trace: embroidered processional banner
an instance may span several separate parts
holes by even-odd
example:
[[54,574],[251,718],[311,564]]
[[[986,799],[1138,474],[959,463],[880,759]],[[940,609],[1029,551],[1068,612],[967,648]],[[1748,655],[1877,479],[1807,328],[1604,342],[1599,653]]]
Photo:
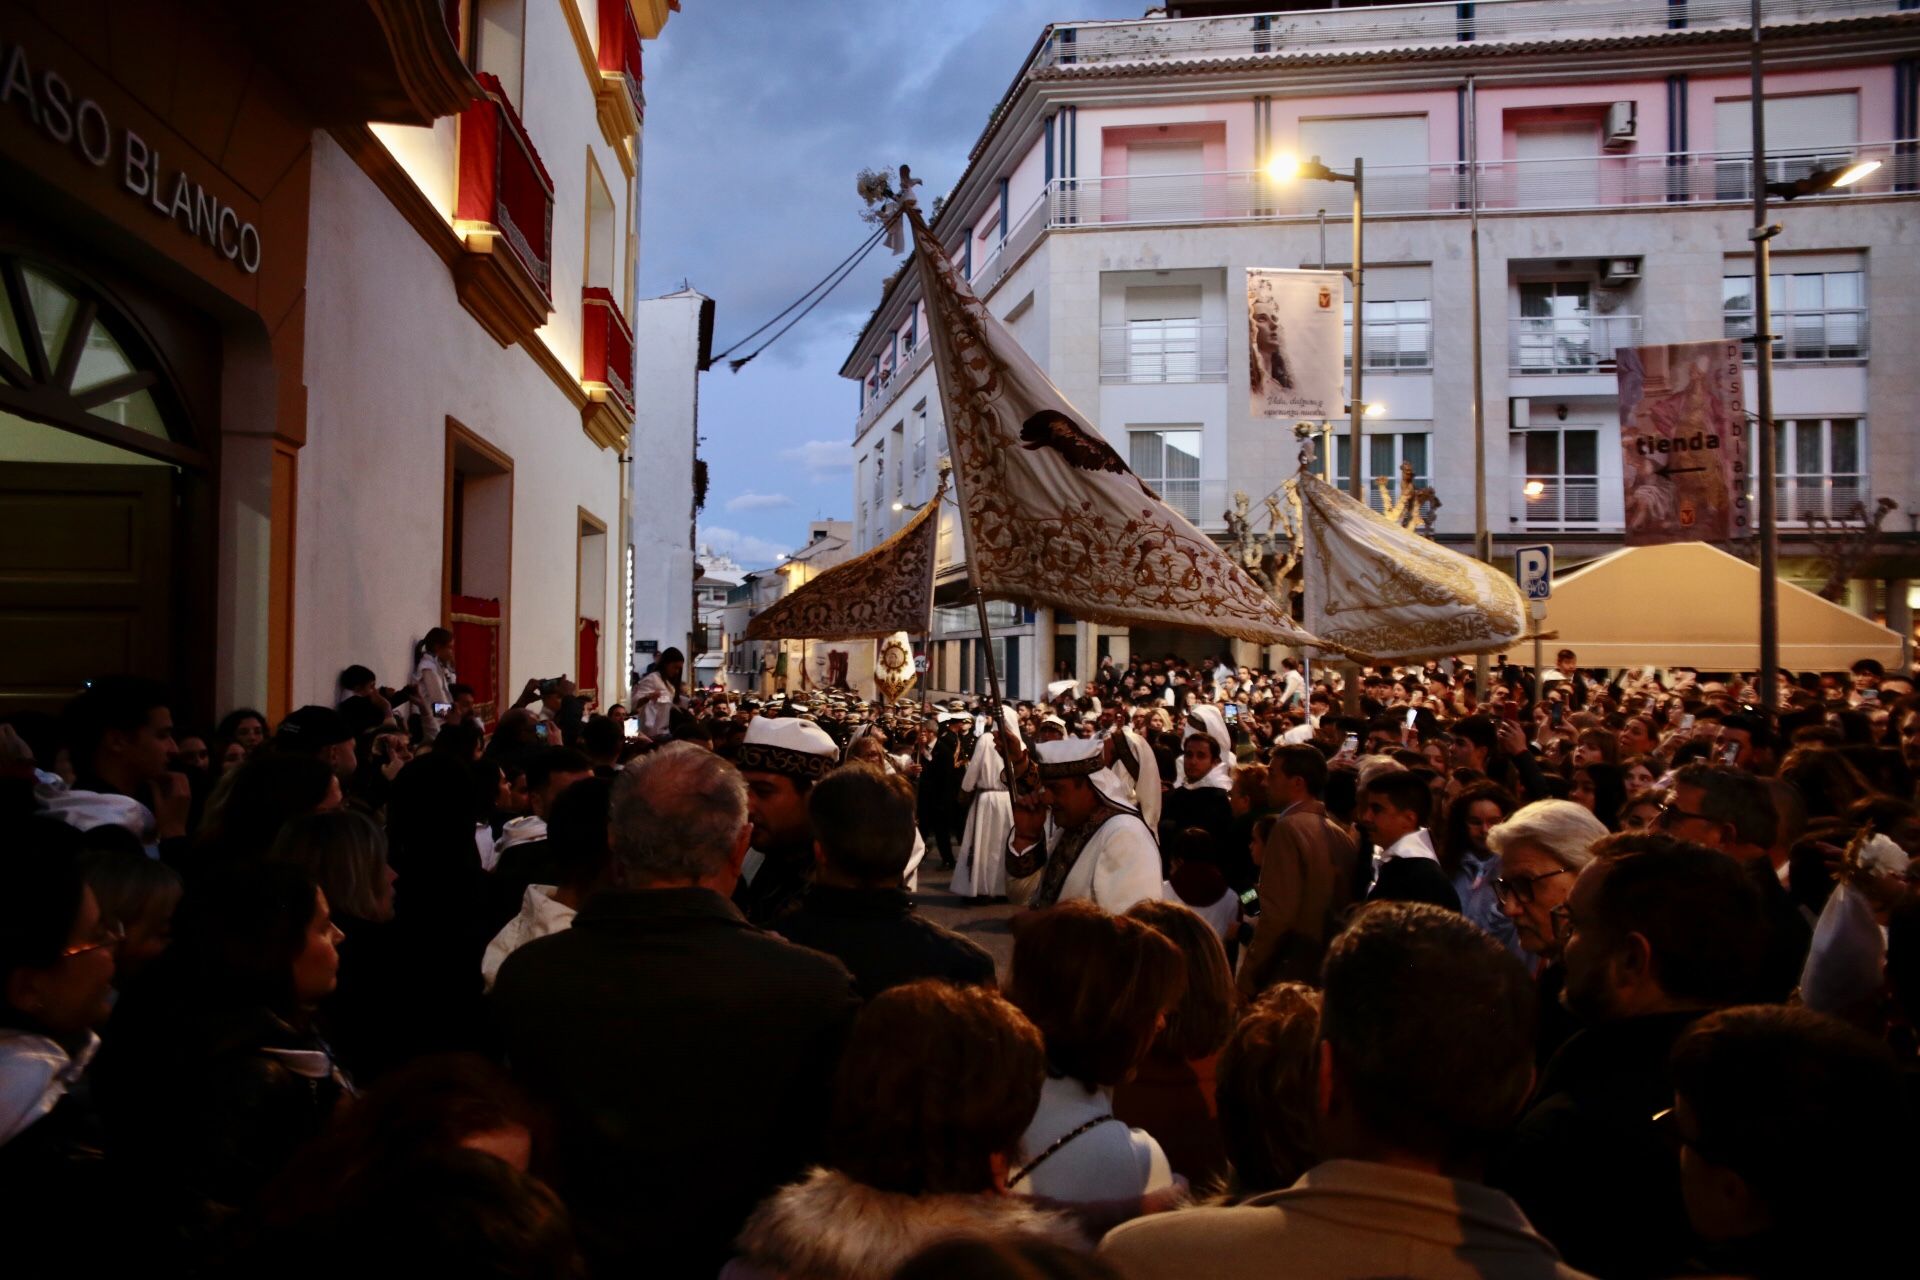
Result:
[[929,628],[939,511],[945,490],[945,480],[934,496],[895,536],[857,557],[825,571],[768,607],[749,622],[745,635],[752,640],[783,639],[841,640],[884,637],[896,632],[925,633]]
[[1250,411],[1255,418],[1323,421],[1345,416],[1348,410],[1343,397],[1343,332],[1344,278],[1341,272],[1250,268],[1247,273],[1249,336]]
[[1078,619],[1116,625],[1143,625],[1212,633],[1264,644],[1309,645],[1315,641],[1211,540],[1149,488],[1030,358],[960,277],[910,199],[905,203],[948,427],[956,497],[964,513],[968,568],[975,585],[987,598],[1069,610]]
[[1748,488],[1749,442],[1744,407],[1741,344],[1735,339],[1621,349],[1616,353],[1624,482],[1625,544],[1632,546],[1687,541],[1723,542],[1751,534]]
[[1524,635],[1525,603],[1516,581],[1498,569],[1444,547],[1381,516],[1309,472],[1287,482],[1300,549],[1307,628],[1338,651],[1381,661],[1499,651],[1510,647]]

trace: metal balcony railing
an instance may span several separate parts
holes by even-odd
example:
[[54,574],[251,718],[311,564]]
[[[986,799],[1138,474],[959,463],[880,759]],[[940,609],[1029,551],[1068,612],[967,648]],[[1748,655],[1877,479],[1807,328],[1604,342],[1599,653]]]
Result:
[[[1026,72],[1087,65],[1215,60],[1304,53],[1418,47],[1644,36],[1683,28],[1687,31],[1746,28],[1750,18],[1750,0],[1689,0],[1681,11],[1664,0],[1481,0],[1477,4],[1435,3],[1275,12],[1215,18],[1129,20],[1055,25],[1029,64]],[[1763,0],[1763,27],[1880,16],[1906,8],[1899,0]]]
[[1858,474],[1781,474],[1776,477],[1776,510],[1781,523],[1806,523],[1809,516],[1837,519],[1846,517],[1857,503],[1870,505],[1869,477]]
[[1591,529],[1599,527],[1599,476],[1526,475],[1515,479],[1512,510],[1519,515],[1521,526],[1527,529]]
[[[1769,329],[1775,335],[1774,360],[1781,362],[1808,363],[1841,363],[1867,359],[1870,323],[1867,308],[1830,308],[1817,311],[1774,312]],[[1750,339],[1754,331],[1752,311],[1729,311],[1725,313],[1724,332],[1728,338]],[[1752,342],[1743,344],[1744,359],[1753,360]]]
[[905,388],[926,365],[930,357],[931,343],[923,338],[910,353],[903,355],[900,365],[881,379],[877,389],[869,398],[857,418],[856,435],[884,413]]
[[1611,371],[1617,348],[1640,345],[1642,318],[1638,315],[1603,315],[1511,318],[1509,339],[1510,371],[1515,374],[1569,374]]
[[[1477,167],[1480,210],[1494,214],[1749,202],[1751,157],[1740,152],[1686,152],[1484,162]],[[1321,210],[1344,212],[1351,204],[1351,188],[1338,182],[1278,181],[1257,170],[1053,179],[1046,188],[1047,229],[1101,226],[1160,225],[1315,218]],[[1468,211],[1476,190],[1468,164],[1369,167],[1365,176],[1365,214],[1370,218],[1461,214]],[[1807,199],[1835,201],[1920,191],[1920,143],[1905,139],[1774,155],[1767,164],[1768,181],[1790,180],[1841,159],[1880,158],[1884,165],[1855,185]],[[976,268],[976,288],[989,272]]]
[[1182,383],[1221,382],[1226,380],[1226,325],[1174,321],[1138,321],[1127,325],[1103,326],[1100,332],[1101,379],[1103,383]]

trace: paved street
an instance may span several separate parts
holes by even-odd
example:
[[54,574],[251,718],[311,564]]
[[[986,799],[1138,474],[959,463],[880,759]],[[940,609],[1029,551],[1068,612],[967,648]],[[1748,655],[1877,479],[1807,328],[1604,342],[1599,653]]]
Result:
[[923,863],[916,900],[919,911],[930,920],[965,935],[993,954],[1002,983],[1008,977],[1013,943],[1010,920],[1020,909],[1006,904],[975,906],[947,891],[953,873],[940,866],[937,854],[930,851],[927,862]]

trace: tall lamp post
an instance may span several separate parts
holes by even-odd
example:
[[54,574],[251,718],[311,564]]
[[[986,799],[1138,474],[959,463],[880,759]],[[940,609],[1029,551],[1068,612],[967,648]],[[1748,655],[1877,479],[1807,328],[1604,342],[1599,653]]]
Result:
[[1775,432],[1773,417],[1773,366],[1770,300],[1770,244],[1783,228],[1768,222],[1767,203],[1773,196],[1787,201],[1852,185],[1881,167],[1881,160],[1857,160],[1844,165],[1818,169],[1795,181],[1765,182],[1766,164],[1762,21],[1762,0],[1752,0],[1750,26],[1751,121],[1753,222],[1747,237],[1755,246],[1753,303],[1757,404],[1757,448],[1760,455],[1758,504],[1760,597],[1760,706],[1769,712],[1777,708],[1779,663],[1777,568],[1778,555]]
[[[1353,345],[1348,407],[1350,464],[1349,492],[1356,500],[1365,503],[1365,479],[1362,469],[1363,445],[1363,418],[1368,410],[1363,395],[1364,339],[1364,160],[1356,155],[1351,173],[1341,173],[1328,168],[1317,155],[1303,162],[1292,156],[1280,155],[1267,164],[1268,177],[1276,181],[1298,179],[1351,183],[1352,259],[1348,275],[1352,285]],[[1347,714],[1358,714],[1360,694],[1358,665],[1350,665],[1343,703]]]

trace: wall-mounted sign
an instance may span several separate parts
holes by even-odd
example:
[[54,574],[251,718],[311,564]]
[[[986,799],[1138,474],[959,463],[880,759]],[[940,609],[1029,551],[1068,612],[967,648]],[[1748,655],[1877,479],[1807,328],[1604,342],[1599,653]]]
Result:
[[263,246],[258,228],[181,169],[168,169],[161,154],[130,127],[115,128],[98,103],[75,92],[60,73],[49,68],[34,72],[25,46],[17,44],[0,51],[0,110],[11,109],[94,168],[118,165],[120,185],[149,209],[251,275],[259,271]]

